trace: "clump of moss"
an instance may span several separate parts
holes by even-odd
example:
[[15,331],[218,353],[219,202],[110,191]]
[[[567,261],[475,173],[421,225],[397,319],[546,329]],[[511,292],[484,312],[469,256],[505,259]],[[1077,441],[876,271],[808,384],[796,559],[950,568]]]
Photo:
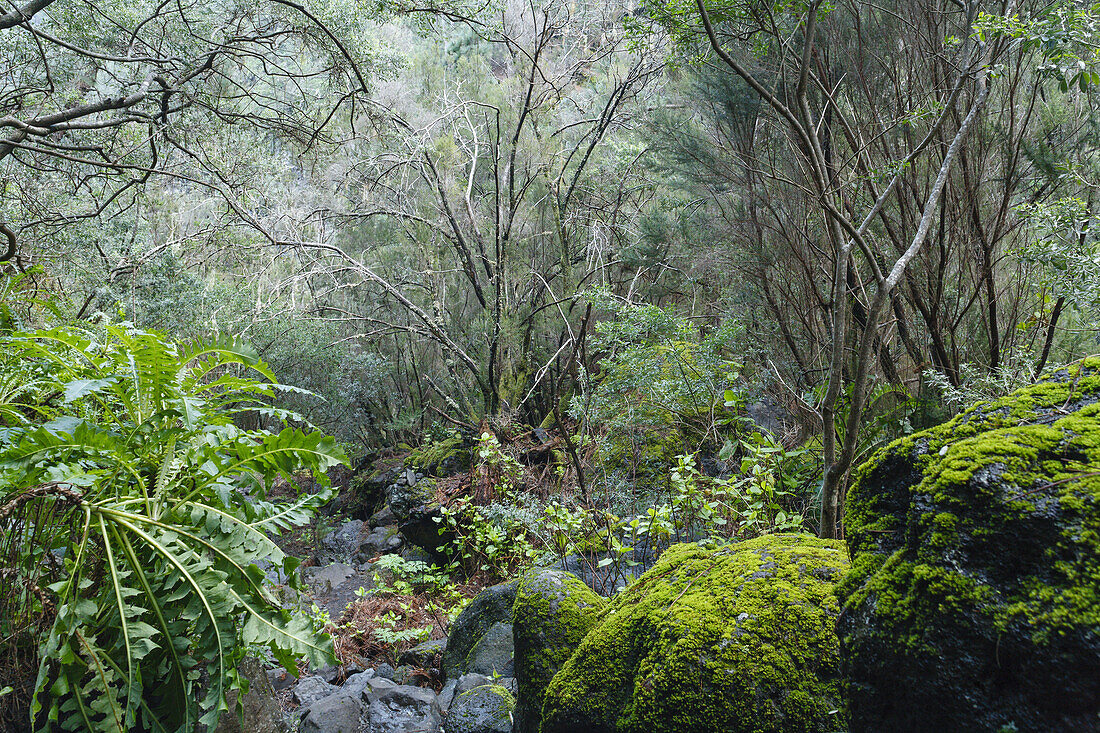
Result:
[[541,711],[546,687],[598,620],[607,601],[570,573],[541,569],[528,571],[520,580],[513,609],[513,628],[518,699],[515,723],[515,733],[537,733],[541,723]]
[[578,730],[657,733],[693,731],[830,731],[845,728],[845,683],[839,669],[839,648],[834,626],[839,607],[832,586],[849,565],[842,543],[801,535],[771,535],[712,551],[688,544],[672,546],[652,569],[616,598],[548,687],[543,710],[543,733]]
[[1015,726],[1020,730],[1074,729],[1097,721],[1100,691],[1100,361],[1093,357],[1003,399],[976,405],[948,423],[892,443],[861,468],[847,499],[846,527],[854,568],[837,590],[846,608],[841,633],[852,674],[853,730],[914,730],[932,727],[984,729]]
[[428,442],[411,451],[404,461],[404,465],[433,475],[447,475],[469,469],[472,461],[473,446],[459,435],[455,434],[450,437],[440,440]]

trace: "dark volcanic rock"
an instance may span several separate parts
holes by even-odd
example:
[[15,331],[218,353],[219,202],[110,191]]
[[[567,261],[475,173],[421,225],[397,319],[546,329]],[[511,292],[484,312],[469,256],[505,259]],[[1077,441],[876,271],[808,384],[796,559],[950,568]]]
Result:
[[363,711],[363,704],[357,696],[344,693],[338,693],[318,700],[305,708],[299,729],[300,733],[358,733],[361,728],[361,718]]
[[[470,666],[474,659],[473,653],[493,626],[498,624],[510,626],[512,619],[512,606],[515,601],[518,582],[514,581],[485,589],[467,605],[452,624],[445,651],[442,658],[443,670],[446,679],[456,678],[469,671],[473,671]],[[506,671],[498,669],[498,673],[504,675]]]
[[854,569],[837,590],[845,607],[839,630],[851,681],[852,731],[1079,731],[1100,729],[1100,359],[1091,357],[1040,383],[993,402],[978,404],[950,422],[893,443],[861,468],[849,493],[845,523]]
[[249,683],[248,693],[240,697],[239,702],[240,709],[231,705],[231,709],[222,715],[214,733],[288,733],[288,727],[283,719],[282,712],[275,698],[275,692],[261,663],[254,657],[246,657],[238,666],[238,671]]
[[387,490],[387,504],[396,519],[401,535],[410,543],[424,549],[437,559],[442,557],[443,549],[453,541],[453,535],[441,530],[445,526],[442,521],[442,509],[435,495],[434,482],[424,479],[411,486],[403,482],[392,485]]
[[444,730],[448,733],[512,733],[512,712],[515,707],[515,698],[507,688],[497,685],[483,685],[457,695],[451,704],[443,724]]

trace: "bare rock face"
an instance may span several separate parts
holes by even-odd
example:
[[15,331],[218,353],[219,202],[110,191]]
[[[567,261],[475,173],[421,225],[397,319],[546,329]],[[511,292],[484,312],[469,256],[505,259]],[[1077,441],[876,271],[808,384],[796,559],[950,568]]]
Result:
[[239,664],[238,671],[249,683],[249,692],[239,700],[238,705],[222,715],[214,733],[290,733],[274,695],[274,691],[263,666],[258,660],[252,657],[247,657]]
[[497,674],[507,677],[513,676],[514,665],[513,660],[512,618],[518,580],[484,589],[469,603],[452,624],[446,647],[442,657],[444,675],[448,679],[458,678],[465,673]]
[[860,469],[848,496],[845,523],[853,570],[837,588],[844,607],[838,630],[851,683],[851,731],[1079,731],[1100,729],[1100,359],[1090,358],[1000,400],[976,405],[949,422],[891,444]]

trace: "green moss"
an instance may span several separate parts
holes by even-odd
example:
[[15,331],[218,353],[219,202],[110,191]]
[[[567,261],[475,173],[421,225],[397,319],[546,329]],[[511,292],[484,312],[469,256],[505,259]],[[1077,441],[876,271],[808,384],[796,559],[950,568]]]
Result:
[[676,464],[676,457],[686,453],[692,453],[699,449],[699,442],[678,429],[665,428],[626,434],[621,432],[613,434],[605,445],[599,457],[600,463],[608,470],[619,470],[627,472],[639,482],[663,487],[669,468]]
[[424,444],[411,451],[404,461],[405,466],[430,472],[435,470],[450,459],[454,459],[457,466],[463,469],[468,469],[472,459],[472,450],[459,435],[455,435],[449,438]]
[[495,730],[507,727],[516,704],[515,698],[508,688],[494,684],[476,687],[459,695],[451,704],[451,711],[446,722],[446,728],[449,733],[474,733],[489,728]]
[[515,729],[517,733],[538,732],[541,721],[541,712],[545,691],[552,678],[573,653],[591,628],[597,623],[607,602],[574,576],[561,571],[531,570],[521,578],[513,608],[513,632],[515,643],[516,676],[519,689],[519,697]]
[[654,567],[613,601],[603,618],[551,682],[544,706],[544,733],[586,727],[598,731],[661,733],[668,731],[829,731],[845,727],[845,686],[839,671],[839,651],[833,623],[839,610],[832,588],[849,563],[842,543],[800,535],[771,535],[710,552],[692,544],[671,547]]
[[[853,688],[866,690],[866,699],[854,694],[853,705],[869,710],[868,720],[889,728],[903,725],[901,718],[882,720],[875,695],[894,699],[882,708],[922,708],[925,699],[896,697],[903,686],[928,689],[928,698],[959,700],[957,712],[946,713],[938,725],[966,724],[984,730],[982,721],[1020,720],[1060,706],[1035,692],[1027,668],[1049,677],[1054,670],[1095,663],[1096,629],[1100,627],[1100,358],[1090,358],[1000,400],[977,404],[947,423],[892,443],[859,469],[848,497],[845,525],[854,565],[836,592],[847,609],[841,632],[853,660]],[[997,679],[998,688],[984,692],[974,686],[987,679]],[[1046,718],[1038,728],[1065,725]],[[1008,672],[1000,660],[1017,660]],[[1050,685],[1068,689],[1073,683]]]
[[[839,593],[852,606],[882,592],[887,579],[868,580],[876,572],[900,574],[895,584],[917,592],[916,577],[932,571],[921,565],[942,563],[943,557],[980,545],[1004,540],[1015,528],[1059,514],[1060,534],[1041,554],[1054,575],[1029,588],[1024,582],[1006,603],[1013,610],[997,614],[996,624],[1003,628],[1016,614],[1027,618],[1029,624],[1100,624],[1100,549],[1098,515],[1100,488],[1100,447],[1100,358],[1090,358],[1069,367],[1064,373],[996,401],[977,404],[948,423],[890,444],[859,470],[848,500],[846,524],[852,554],[871,553],[841,585]],[[917,470],[905,496],[881,489],[881,477],[898,460],[911,461]],[[922,538],[917,546],[890,552],[882,535],[900,534],[906,526]],[[963,571],[951,586],[971,585],[970,601],[982,604],[985,595]],[[899,623],[914,622],[919,615],[916,608],[897,608]],[[1076,587],[1076,591],[1064,596],[1049,590],[1056,587]],[[1083,400],[1094,402],[1072,412],[1073,405]],[[917,506],[934,510],[910,511]]]

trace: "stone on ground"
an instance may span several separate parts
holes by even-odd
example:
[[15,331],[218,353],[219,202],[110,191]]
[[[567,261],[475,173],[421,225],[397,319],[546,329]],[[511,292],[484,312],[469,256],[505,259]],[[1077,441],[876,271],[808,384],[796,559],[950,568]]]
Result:
[[512,715],[516,703],[515,698],[507,688],[499,685],[482,685],[457,695],[451,703],[443,725],[444,730],[448,733],[513,733]]

